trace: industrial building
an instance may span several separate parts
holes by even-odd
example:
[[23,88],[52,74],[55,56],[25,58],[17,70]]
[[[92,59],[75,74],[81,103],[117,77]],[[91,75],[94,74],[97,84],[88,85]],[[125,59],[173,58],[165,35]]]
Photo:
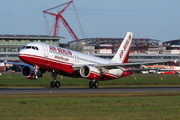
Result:
[[[97,49],[103,46],[104,45],[106,45],[108,48],[111,47],[107,45],[111,45],[112,53],[116,53],[120,45],[124,38],[86,38],[84,39],[80,39],[79,41],[83,44],[87,46],[96,46]],[[133,38],[132,41],[130,53],[144,53],[150,48],[154,48],[155,46],[155,48],[159,47],[160,40],[157,40],[145,38]],[[71,41],[67,43],[65,44],[80,44],[76,41]],[[72,49],[73,51],[73,48],[69,48]],[[62,44],[61,46],[63,46]]]
[[5,60],[12,61],[16,61],[16,62],[20,60],[18,57],[18,51],[26,44],[30,42],[41,42],[57,46],[59,46],[59,40],[64,38],[62,37],[55,36],[41,35],[0,35],[0,60],[1,62]]
[[[108,59],[112,59],[112,58],[118,49],[123,39],[123,38],[114,39],[112,38],[107,38],[103,39],[97,38],[90,38],[82,39],[78,42],[73,41],[63,44],[59,44],[59,40],[63,39],[63,37],[52,36],[40,35],[0,35],[0,60],[1,62],[5,60],[16,62],[21,62],[19,58],[18,57],[18,51],[26,44],[30,42],[41,42],[53,45],[58,46],[77,51],[103,58]],[[133,39],[130,51],[129,58],[129,62],[137,62],[154,61],[171,60],[180,59],[180,54],[179,50],[180,46],[180,40],[175,40],[167,41],[162,43],[161,44],[159,40],[145,39],[140,38],[138,39]],[[18,68],[13,68],[11,68],[17,71],[21,70]]]
[[[26,44],[30,42],[42,42],[53,45],[58,46],[77,51],[105,58],[110,59],[113,57],[117,50],[123,39],[124,38],[95,38],[91,38],[81,39],[80,42],[73,41],[63,44],[59,44],[59,40],[64,38],[62,37],[55,36],[41,35],[0,35],[0,60],[1,62],[5,60],[12,61],[19,61],[18,55],[18,51]],[[167,41],[162,43],[158,43],[161,41],[157,40],[156,40],[141,38],[135,39],[137,38],[133,38],[129,58],[129,62],[138,62],[160,60],[166,60],[170,59],[174,60],[175,59],[179,59],[180,54],[179,50],[180,46],[180,40],[175,40]]]
[[[129,62],[139,62],[154,61],[171,60],[180,59],[180,40],[173,40],[160,43],[160,40],[156,40],[145,38],[133,38],[129,56]],[[88,38],[84,39],[81,39],[80,42],[72,41],[65,44],[60,44],[60,46],[66,48],[89,54],[107,59],[112,59],[112,58],[116,52],[121,43],[123,39],[124,38]]]

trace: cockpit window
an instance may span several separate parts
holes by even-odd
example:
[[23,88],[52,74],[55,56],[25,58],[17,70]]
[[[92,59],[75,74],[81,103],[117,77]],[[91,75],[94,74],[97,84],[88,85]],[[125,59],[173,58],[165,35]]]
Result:
[[38,47],[34,46],[25,46],[21,49],[30,49],[39,50]]
[[40,50],[36,47],[35,48],[36,50]]
[[32,45],[32,49],[35,49],[34,45],[33,47]]
[[31,49],[31,46],[26,46],[26,49]]

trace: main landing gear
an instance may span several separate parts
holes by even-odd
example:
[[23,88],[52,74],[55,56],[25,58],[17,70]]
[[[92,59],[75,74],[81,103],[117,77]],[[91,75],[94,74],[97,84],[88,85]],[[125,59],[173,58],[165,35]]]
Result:
[[58,88],[60,87],[60,82],[58,81],[51,81],[50,85],[52,89],[53,88],[55,87]]
[[98,81],[94,80],[89,82],[89,87],[91,88],[95,87],[93,88],[98,88],[99,86],[99,85]]
[[55,87],[58,88],[60,87],[60,82],[58,81],[56,81],[57,75],[55,72],[52,72],[51,76],[53,77],[54,81],[51,81],[50,85],[52,89],[53,88]]
[[[58,74],[54,71],[52,71],[51,77],[53,77],[54,81],[51,81],[50,85],[52,89],[53,88],[55,87],[58,88],[60,87],[60,82],[58,81],[56,81],[57,75]],[[91,88],[95,87],[93,88],[98,88],[99,86],[99,82],[95,80],[89,82],[89,87]]]

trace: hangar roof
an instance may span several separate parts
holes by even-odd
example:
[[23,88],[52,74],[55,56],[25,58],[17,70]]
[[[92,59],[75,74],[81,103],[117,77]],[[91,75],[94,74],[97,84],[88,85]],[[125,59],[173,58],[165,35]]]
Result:
[[42,35],[0,35],[0,39],[66,39],[64,37],[56,36]]
[[163,42],[164,47],[165,46],[174,45],[180,45],[180,39],[176,39],[178,40],[172,40]]

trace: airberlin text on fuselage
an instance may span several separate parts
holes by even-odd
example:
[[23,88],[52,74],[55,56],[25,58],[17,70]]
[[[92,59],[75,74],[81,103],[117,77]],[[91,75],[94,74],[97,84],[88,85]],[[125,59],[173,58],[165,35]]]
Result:
[[124,53],[125,50],[126,51],[127,48],[131,38],[131,35],[129,35],[128,39],[126,41],[124,47],[123,45],[124,51],[123,49],[121,51],[119,55],[120,55],[120,59],[121,59]]
[[59,53],[67,55],[72,56],[72,52],[68,50],[65,49],[52,46],[51,45],[49,50],[52,52]]

